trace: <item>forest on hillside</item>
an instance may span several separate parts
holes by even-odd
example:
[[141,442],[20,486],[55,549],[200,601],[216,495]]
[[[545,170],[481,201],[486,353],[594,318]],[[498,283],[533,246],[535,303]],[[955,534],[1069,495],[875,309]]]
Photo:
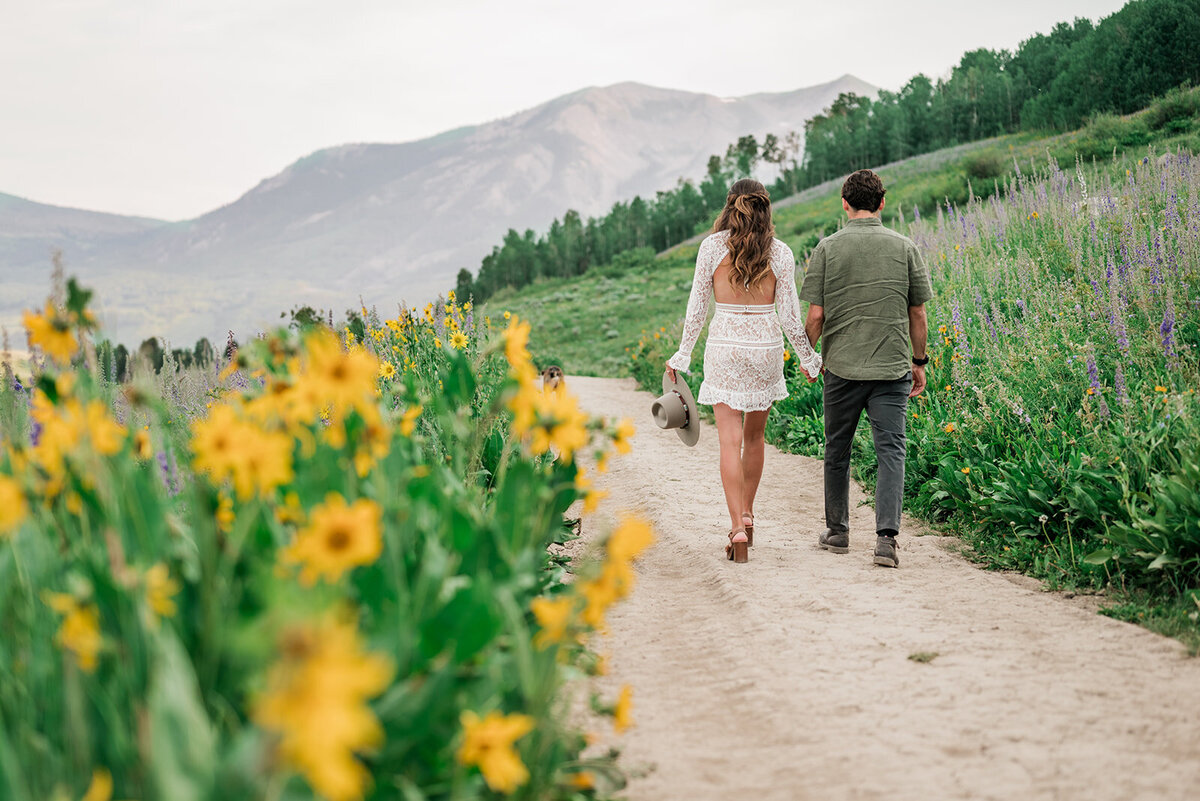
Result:
[[883,90],[874,98],[842,93],[827,111],[808,120],[803,134],[742,136],[721,155],[710,156],[702,182],[681,179],[673,189],[615,204],[606,215],[585,219],[572,209],[542,232],[509,230],[473,275],[465,267],[457,274],[457,295],[482,301],[504,287],[522,287],[540,278],[579,275],[634,248],[650,247],[660,251],[690,237],[720,209],[731,181],[753,175],[765,163],[780,177],[769,188],[776,199],[858,169],[872,167],[962,143],[1020,131],[1059,131],[1071,129],[1099,114],[1125,114],[1143,108],[1175,87],[1200,83],[1200,0],[1135,0],[1097,23],[1081,17],[1023,41],[1015,51],[979,49],[965,53],[947,77],[935,80],[918,73],[897,92]]

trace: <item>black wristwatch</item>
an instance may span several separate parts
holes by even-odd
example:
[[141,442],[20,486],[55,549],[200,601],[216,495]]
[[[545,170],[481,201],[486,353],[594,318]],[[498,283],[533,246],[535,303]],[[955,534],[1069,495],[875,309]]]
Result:
[[927,355],[922,358],[918,358],[914,356],[912,359],[912,364],[915,366],[924,366],[928,364],[931,358]]

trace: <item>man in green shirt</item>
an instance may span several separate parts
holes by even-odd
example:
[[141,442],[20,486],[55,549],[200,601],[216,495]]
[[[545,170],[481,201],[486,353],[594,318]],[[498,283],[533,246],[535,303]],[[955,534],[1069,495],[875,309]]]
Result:
[[927,322],[924,304],[932,297],[929,274],[912,240],[883,226],[880,217],[886,191],[879,177],[869,169],[851,173],[842,186],[843,207],[849,220],[841,230],[822,240],[812,252],[800,296],[810,303],[805,326],[811,343],[821,342],[825,368],[824,403],[826,445],[824,463],[826,532],[819,537],[819,546],[836,553],[849,552],[849,465],[852,440],[862,412],[866,411],[872,429],[878,464],[875,506],[877,534],[874,563],[897,568],[896,537],[899,532],[905,469],[905,428],[907,402],[925,389]]

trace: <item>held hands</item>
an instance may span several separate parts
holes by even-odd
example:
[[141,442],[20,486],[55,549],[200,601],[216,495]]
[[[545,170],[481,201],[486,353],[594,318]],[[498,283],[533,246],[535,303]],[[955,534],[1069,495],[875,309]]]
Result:
[[912,371],[913,381],[909,396],[911,398],[918,396],[925,390],[927,381],[926,376],[926,370],[925,366],[912,365]]

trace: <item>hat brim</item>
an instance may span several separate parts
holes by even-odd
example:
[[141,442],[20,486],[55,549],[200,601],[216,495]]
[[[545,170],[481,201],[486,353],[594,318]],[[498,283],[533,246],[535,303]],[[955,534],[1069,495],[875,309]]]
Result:
[[690,447],[695,446],[698,441],[700,432],[700,419],[699,410],[690,387],[680,372],[676,371],[676,381],[672,382],[668,373],[664,372],[662,382],[663,394],[673,391],[678,392],[683,399],[688,411],[688,424],[674,430],[684,444]]

